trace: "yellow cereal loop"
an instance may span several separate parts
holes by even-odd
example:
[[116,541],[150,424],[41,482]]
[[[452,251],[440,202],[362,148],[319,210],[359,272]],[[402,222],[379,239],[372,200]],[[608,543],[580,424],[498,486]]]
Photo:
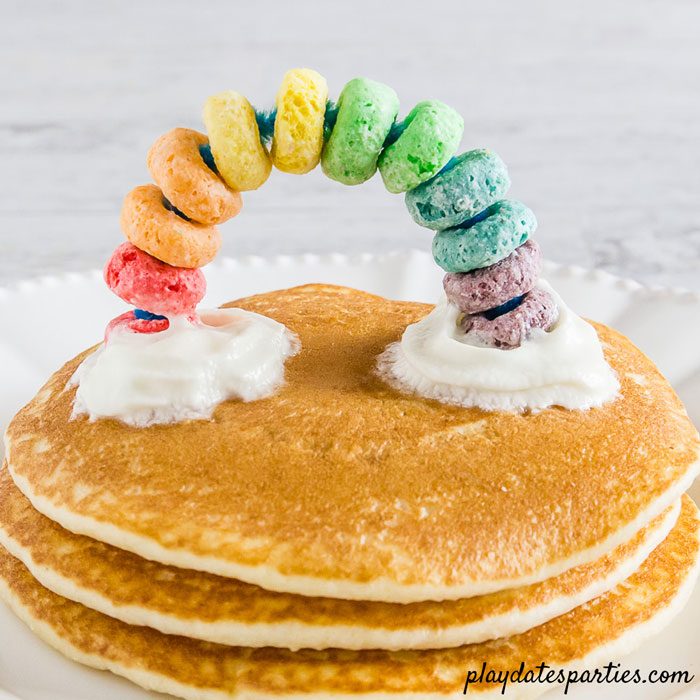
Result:
[[254,109],[245,97],[234,91],[224,91],[208,98],[204,107],[203,118],[208,134],[212,154],[219,174],[229,187],[238,191],[247,191],[259,188],[270,175],[271,165],[269,154],[261,142]]
[[276,98],[276,113],[271,154],[273,163],[279,170],[294,174],[303,174],[312,170],[319,162],[323,144],[323,128],[328,89],[325,78],[314,70],[301,68],[288,71],[284,77]]

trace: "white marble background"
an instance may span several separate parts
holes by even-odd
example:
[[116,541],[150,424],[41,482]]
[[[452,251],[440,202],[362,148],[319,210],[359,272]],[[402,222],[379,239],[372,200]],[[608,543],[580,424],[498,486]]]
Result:
[[[463,147],[490,146],[508,162],[514,184],[511,194],[532,206],[540,220],[539,238],[549,259],[601,268],[645,281],[700,289],[700,8],[698,0],[455,1],[388,2],[364,0],[342,3],[298,0],[261,2],[149,0],[55,1],[0,0],[0,286],[25,277],[100,266],[121,239],[117,218],[122,197],[132,186],[147,181],[145,151],[156,136],[177,124],[201,128],[200,107],[208,94],[230,87],[243,91],[258,106],[270,105],[283,72],[291,66],[311,66],[326,75],[334,96],[352,76],[365,75],[390,83],[400,93],[404,113],[418,100],[434,96],[455,106],[466,118]],[[431,234],[415,226],[404,211],[402,198],[384,192],[379,178],[358,188],[345,188],[316,172],[303,178],[276,173],[261,191],[246,194],[244,214],[223,226],[224,254],[383,251],[408,247],[429,247]]]

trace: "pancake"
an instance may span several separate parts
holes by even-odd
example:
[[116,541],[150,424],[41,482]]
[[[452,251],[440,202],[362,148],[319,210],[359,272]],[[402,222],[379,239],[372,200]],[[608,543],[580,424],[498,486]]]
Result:
[[0,544],[21,561],[38,581],[55,593],[130,624],[146,625],[164,632],[236,646],[293,648],[400,649],[452,647],[520,633],[564,613],[608,591],[632,574],[659,543],[666,537],[678,518],[679,501],[629,541],[596,562],[569,570],[553,579],[526,587],[455,601],[400,604],[336,600],[270,592],[243,582],[154,563],[83,536],[73,535],[35,511],[13,484],[5,469],[0,474]]
[[[491,669],[513,671],[523,663],[530,669],[543,662],[558,668],[594,667],[623,655],[660,630],[682,607],[688,598],[697,575],[700,525],[697,508],[688,497],[684,497],[681,517],[668,537],[627,581],[605,595],[520,636],[447,650],[415,651],[296,651],[222,646],[161,633],[145,627],[130,626],[51,593],[35,581],[24,565],[0,548],[0,594],[36,634],[67,656],[84,664],[113,671],[145,687],[195,700],[303,697],[307,699],[409,697],[415,699],[444,698],[462,691],[468,670],[478,673],[485,661]],[[545,692],[547,685],[511,685],[515,697]],[[470,684],[469,694],[486,691],[499,696],[501,686]]]
[[336,598],[403,602],[464,598],[544,580],[577,565],[593,561],[626,540],[675,501],[697,475],[700,440],[676,394],[651,362],[621,334],[594,323],[607,358],[621,381],[621,397],[603,407],[584,411],[549,409],[535,414],[489,413],[398,393],[375,376],[376,357],[407,327],[430,311],[430,305],[388,300],[348,288],[312,285],[245,298],[234,305],[275,318],[300,336],[303,350],[286,365],[286,385],[273,397],[252,402],[228,401],[219,405],[210,419],[136,429],[115,420],[70,419],[75,388],[66,386],[86,352],[65,364],[13,420],[6,433],[7,460],[13,479],[37,510],[70,530],[163,563],[236,578],[270,590]]

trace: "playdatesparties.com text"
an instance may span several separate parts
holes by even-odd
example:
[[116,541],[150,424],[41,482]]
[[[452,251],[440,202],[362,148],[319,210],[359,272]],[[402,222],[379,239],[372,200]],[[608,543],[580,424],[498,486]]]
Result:
[[481,669],[467,671],[463,691],[466,696],[471,685],[485,685],[501,686],[501,694],[505,695],[509,684],[535,683],[557,685],[562,685],[565,696],[571,687],[578,684],[665,684],[669,683],[688,684],[694,680],[695,675],[683,670],[674,671],[654,669],[647,671],[636,669],[622,669],[620,663],[611,662],[598,668],[578,670],[568,670],[556,668],[543,663],[528,668],[523,661],[518,668],[509,670],[490,668],[487,662],[483,662]]

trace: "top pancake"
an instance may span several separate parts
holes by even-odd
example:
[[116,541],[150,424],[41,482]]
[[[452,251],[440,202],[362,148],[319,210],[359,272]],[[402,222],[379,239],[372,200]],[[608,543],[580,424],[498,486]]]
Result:
[[428,305],[391,301],[346,288],[312,285],[245,298],[234,305],[275,318],[299,335],[303,350],[286,364],[287,384],[273,397],[249,403],[230,401],[218,406],[211,420],[137,428],[112,420],[70,419],[75,389],[65,385],[86,353],[64,365],[7,428],[8,465],[15,482],[39,511],[71,530],[161,562],[237,578],[269,589],[309,595],[399,602],[466,597],[543,579],[608,552],[668,506],[687,487],[697,471],[699,438],[676,395],[650,361],[619,333],[596,324],[607,357],[622,383],[621,397],[606,406],[584,412],[552,409],[535,414],[487,413],[398,393],[373,374],[377,354],[431,309]]

